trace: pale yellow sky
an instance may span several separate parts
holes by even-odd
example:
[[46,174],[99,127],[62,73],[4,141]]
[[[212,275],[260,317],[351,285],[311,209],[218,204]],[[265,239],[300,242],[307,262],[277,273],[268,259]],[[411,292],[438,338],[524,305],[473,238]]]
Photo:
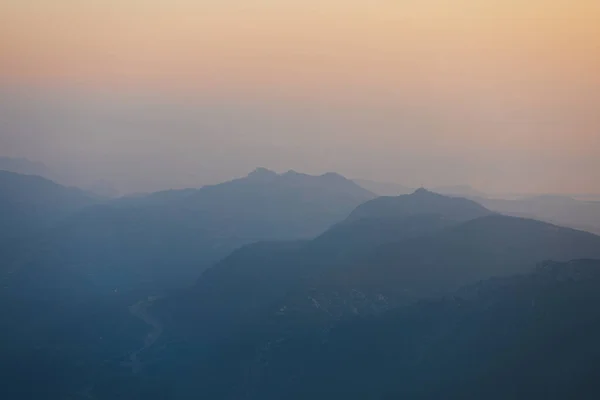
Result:
[[[315,169],[334,168],[385,179],[408,180],[406,173],[396,179],[390,149],[411,147],[413,154],[466,161],[461,171],[471,168],[488,172],[480,174],[459,172],[452,179],[489,187],[494,180],[504,189],[512,185],[524,190],[535,182],[535,190],[578,190],[589,188],[599,192],[600,162],[593,161],[600,149],[600,0],[369,0],[209,0],[5,0],[0,3],[0,83],[4,86],[66,90],[162,93],[167,96],[189,95],[221,102],[275,104],[292,109],[310,109],[313,117],[327,109],[345,123],[327,125],[329,130],[323,131],[318,119],[305,121],[314,131],[284,133],[277,139],[256,132],[257,140],[279,140],[282,146],[299,147],[306,156],[320,158],[309,146],[317,141],[322,148],[342,148],[351,153],[373,157],[373,164],[386,155],[391,159],[383,166],[357,167],[342,159],[338,164],[323,160]],[[422,180],[446,181],[441,171],[430,171]],[[544,163],[559,163],[565,167],[544,175]],[[267,110],[255,118],[270,118]],[[521,173],[526,169],[536,172],[526,177]]]
[[317,1],[231,0],[227,1],[153,0],[5,0],[0,7],[0,29],[2,62],[0,68],[1,78],[44,84],[61,82],[94,85],[132,85],[236,91],[272,85],[299,91],[320,88],[327,94],[335,95],[339,86],[384,87],[399,85],[419,85],[435,84],[452,85],[450,78],[459,78],[476,73],[477,79],[500,73],[499,79],[525,79],[538,80],[562,78],[581,84],[592,78],[597,82],[600,42],[600,2],[593,0],[539,0],[529,1],[467,0],[355,1],[325,0]]

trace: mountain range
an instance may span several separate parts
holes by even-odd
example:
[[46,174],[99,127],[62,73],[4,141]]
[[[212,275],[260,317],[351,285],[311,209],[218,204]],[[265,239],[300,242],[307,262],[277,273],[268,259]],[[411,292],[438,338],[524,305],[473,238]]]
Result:
[[545,195],[510,200],[506,199],[472,198],[492,210],[509,215],[540,219],[541,220],[561,225],[569,226],[574,228],[589,231],[593,233],[600,234],[600,201],[592,201],[578,200],[567,196]]
[[578,260],[565,263],[544,262],[529,273],[512,277],[488,279],[436,299],[419,301],[404,308],[339,323],[322,336],[295,335],[269,348],[249,368],[255,368],[252,378],[239,387],[236,393],[244,393],[241,398],[277,399],[283,397],[295,399],[364,398],[387,399],[407,398],[414,399],[562,399],[566,398],[593,399],[600,389],[596,366],[600,358],[597,336],[600,332],[600,260]]
[[[106,291],[136,291],[150,295],[192,283],[205,269],[240,246],[262,240],[310,238],[324,231],[331,225],[344,219],[354,208],[374,195],[336,174],[312,176],[291,172],[280,175],[264,169],[259,169],[244,178],[199,189],[163,192],[132,198],[126,198],[93,205],[83,193],[62,187],[43,179],[8,173],[2,174],[11,177],[13,185],[3,185],[0,190],[0,198],[8,198],[4,202],[5,220],[19,218],[10,224],[6,234],[27,227],[25,216],[46,228],[45,218],[56,222],[31,240],[26,249],[26,255],[16,255],[13,269],[43,267],[48,268],[75,269],[93,285]],[[22,212],[16,208],[30,207]],[[44,206],[37,206],[36,201]]]
[[[164,294],[192,284],[204,269],[239,246],[261,240],[310,238],[345,218],[354,208],[375,195],[336,174],[310,176],[291,171],[280,175],[264,169],[258,169],[244,178],[199,189],[172,191],[115,200],[98,199],[80,190],[67,188],[40,177],[2,172],[0,190],[5,240],[0,240],[0,316],[7,327],[2,334],[2,350],[5,368],[20,365],[21,384],[16,384],[17,389],[38,390],[38,394],[63,393],[74,388],[69,381],[86,382],[93,376],[104,373],[104,363],[96,364],[100,357],[106,357],[108,364],[119,369],[127,350],[142,346],[147,325],[128,309],[151,296]],[[35,385],[23,381],[24,371],[32,361],[39,366],[31,376]],[[40,381],[50,366],[61,366],[63,375],[57,377],[52,374]]]
[[[408,307],[425,299],[447,296],[463,287],[491,278],[531,273],[537,264],[549,259],[564,261],[580,258],[600,258],[600,237],[587,233],[532,220],[496,215],[471,200],[448,198],[422,189],[412,194],[389,199],[375,199],[357,208],[348,219],[312,241],[261,243],[241,248],[206,272],[191,290],[156,304],[153,311],[169,326],[163,337],[166,342],[187,343],[192,352],[180,355],[179,348],[174,349],[180,367],[169,364],[169,372],[158,368],[163,378],[174,370],[183,393],[211,393],[211,398],[236,398],[246,386],[238,386],[248,374],[259,373],[270,358],[272,349],[298,336],[317,341],[327,340],[327,333],[339,323],[357,318],[374,317],[392,310]],[[152,364],[154,357],[166,357],[162,350],[148,355],[147,363]],[[185,398],[185,394],[168,392],[163,395]],[[194,369],[191,365],[211,365],[209,369]],[[261,388],[253,398],[265,398]],[[279,381],[265,378],[269,387]],[[295,374],[281,379],[295,379]]]
[[600,318],[600,302],[600,236],[528,218],[503,215],[471,199],[443,195],[422,189],[400,196],[380,197],[335,173],[311,176],[292,171],[280,174],[260,168],[243,178],[204,188],[161,192],[110,200],[58,185],[42,178],[10,173],[0,173],[4,234],[0,239],[0,319],[5,324],[0,336],[2,398],[187,399],[205,397],[212,399],[341,398],[493,398],[585,398],[586,391],[597,393],[594,367],[599,355],[595,341]]
[[52,168],[43,163],[34,161],[24,158],[18,158],[4,157],[0,156],[0,171],[4,171],[27,175],[35,175],[58,183],[62,185],[73,186],[77,186],[97,196],[110,198],[114,198],[118,197],[119,193],[111,183],[104,179],[89,179],[83,175],[78,174],[78,170],[70,167],[56,168]]
[[[573,197],[565,195],[519,195],[491,196],[468,185],[456,185],[454,186],[442,186],[429,189],[433,192],[452,197],[468,198],[481,204],[492,211],[513,216],[536,219],[560,225],[588,231],[600,235],[600,203],[594,195],[577,195]],[[355,180],[356,183],[380,196],[394,196],[411,193],[413,190],[401,185],[393,183],[383,183],[365,180]]]
[[2,228],[0,232],[0,239],[17,238],[33,235],[86,207],[99,202],[99,198],[76,188],[67,188],[39,176],[18,174],[6,171],[0,171],[0,220]]

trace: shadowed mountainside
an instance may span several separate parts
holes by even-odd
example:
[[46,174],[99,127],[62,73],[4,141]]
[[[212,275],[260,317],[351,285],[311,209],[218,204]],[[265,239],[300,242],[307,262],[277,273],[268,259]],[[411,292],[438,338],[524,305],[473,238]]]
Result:
[[[362,218],[350,218],[312,241],[261,243],[242,248],[206,272],[192,290],[158,303],[154,310],[166,323],[165,341],[189,344],[157,349],[147,355],[149,364],[156,357],[174,357],[177,361],[166,371],[156,364],[154,372],[164,378],[175,370],[179,386],[176,392],[168,392],[169,380],[163,381],[163,395],[178,397],[187,392],[211,393],[212,398],[237,398],[246,387],[248,375],[260,374],[273,348],[295,337],[302,337],[319,342],[327,339],[327,332],[341,322],[359,317],[375,316],[408,306],[423,299],[447,295],[464,286],[494,277],[530,273],[536,264],[551,259],[562,261],[580,258],[600,258],[600,236],[531,220],[495,215],[475,203],[448,198],[421,190],[405,198],[396,198],[397,204],[408,204],[407,208],[386,205],[381,209],[372,206],[381,200],[376,199],[359,208]],[[210,368],[193,369],[192,365],[210,365]],[[268,375],[265,382],[278,386]],[[434,209],[428,198],[440,205]],[[295,379],[295,374],[281,379]],[[441,214],[431,214],[436,208]],[[262,398],[262,393],[250,398]]]
[[33,235],[66,217],[71,215],[82,209],[99,201],[99,199],[79,189],[65,187],[39,176],[25,175],[0,170],[0,224],[3,228],[0,232],[0,240],[20,238]]
[[[473,201],[443,196],[421,189],[409,195],[370,199],[374,196],[334,173],[316,177],[291,172],[281,175],[260,169],[246,178],[197,190],[169,191],[87,207],[60,220],[30,243],[0,283],[0,318],[7,323],[1,335],[4,374],[2,388],[9,398],[60,398],[187,399],[202,396],[214,399],[326,398],[331,395],[346,398],[426,398],[523,398],[523,393],[539,394],[542,384],[562,371],[566,377],[552,380],[555,393],[583,393],[581,388],[595,388],[587,374],[596,359],[590,335],[577,336],[590,353],[575,345],[553,354],[552,361],[565,364],[565,370],[544,365],[539,358],[567,336],[570,329],[595,333],[592,288],[597,288],[597,262],[547,263],[535,270],[534,266],[547,260],[600,259],[600,236],[538,221],[495,214]],[[193,287],[174,291],[215,259],[244,244],[203,273]],[[517,379],[496,394],[491,387],[507,379],[513,370]],[[325,215],[332,226],[312,239],[308,234],[322,228]],[[539,347],[532,346],[534,338],[547,331],[548,336]],[[170,295],[162,300],[147,296],[171,289]],[[285,237],[295,240],[260,240]],[[581,371],[580,379],[569,371]]]
[[585,230],[589,231],[593,233],[600,234],[600,202],[596,201],[588,201],[578,200],[564,196],[555,196],[545,195],[513,200],[478,198],[472,198],[476,201],[495,211],[510,215],[534,218],[557,224]]
[[137,198],[128,198],[88,208],[54,226],[30,244],[23,256],[17,259],[14,269],[42,266],[46,268],[70,268],[85,276],[92,284],[107,291],[136,291],[153,294],[169,289],[192,284],[202,271],[240,246],[262,240],[311,238],[326,230],[330,226],[342,220],[359,204],[375,196],[339,175],[310,176],[291,172],[281,175],[260,168],[245,178],[195,190],[163,192]]
[[600,332],[600,261],[582,260],[565,263],[545,263],[529,274],[511,277],[491,279],[465,288],[439,299],[418,302],[406,308],[338,324],[323,337],[314,338],[298,335],[269,348],[246,389],[247,398],[275,399],[284,394],[294,399],[325,399],[333,397],[348,399],[378,398],[447,399],[533,399],[594,398],[600,388],[596,373],[600,352],[597,337]]

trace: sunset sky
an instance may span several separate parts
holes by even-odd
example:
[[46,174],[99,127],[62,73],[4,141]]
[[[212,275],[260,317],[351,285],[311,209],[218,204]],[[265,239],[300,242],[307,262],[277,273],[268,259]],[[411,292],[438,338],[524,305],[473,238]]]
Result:
[[66,169],[76,165],[83,179],[107,179],[124,191],[153,190],[168,187],[195,186],[238,176],[259,165],[279,170],[295,169],[315,174],[331,170],[350,176],[419,185],[470,184],[484,190],[502,192],[600,192],[600,0],[195,0],[3,0],[0,4],[0,156],[24,156]]

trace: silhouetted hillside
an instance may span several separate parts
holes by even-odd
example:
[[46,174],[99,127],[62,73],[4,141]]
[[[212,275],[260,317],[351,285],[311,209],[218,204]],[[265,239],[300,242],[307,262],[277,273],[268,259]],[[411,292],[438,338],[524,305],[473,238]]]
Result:
[[328,264],[329,268],[322,268],[298,285],[291,288],[284,298],[280,299],[271,310],[286,309],[285,315],[277,318],[277,322],[272,328],[276,332],[289,330],[289,326],[313,326],[319,329],[326,329],[335,321],[359,315],[375,314],[423,298],[443,295],[466,285],[497,276],[505,276],[529,272],[534,264],[547,260],[568,260],[578,258],[600,258],[600,237],[587,233],[559,227],[535,221],[499,216],[492,216],[472,220],[428,235],[411,238],[378,246],[367,254],[339,264]]
[[0,224],[3,228],[0,232],[0,239],[17,238],[34,234],[85,207],[95,203],[98,199],[78,189],[65,187],[38,176],[28,175],[23,175],[6,171],[0,171]]
[[[218,324],[202,322],[202,315],[217,315],[220,321],[229,320],[229,314],[218,306],[227,302],[233,321],[239,316],[246,318],[266,311],[266,307],[292,307],[287,303],[300,299],[309,311],[312,300],[305,304],[307,298],[318,299],[324,304],[331,303],[339,316],[354,312],[354,307],[345,306],[347,296],[359,293],[369,307],[382,305],[387,308],[411,299],[442,293],[476,281],[494,276],[525,272],[535,263],[550,259],[559,260],[600,257],[600,237],[590,234],[535,221],[501,216],[490,216],[459,223],[452,216],[455,210],[460,217],[465,215],[464,209],[443,205],[444,217],[427,214],[395,219],[365,218],[352,221],[352,217],[310,242],[290,244],[284,242],[253,245],[236,252],[207,272],[181,305],[170,304],[173,314],[186,324],[205,326]],[[232,284],[247,285],[243,295],[237,296],[238,289],[231,289]],[[436,201],[447,200],[451,205],[456,200],[435,195]],[[395,209],[400,215],[409,213]],[[278,282],[269,289],[270,282]]]
[[311,238],[323,232],[332,225],[345,219],[354,208],[376,196],[338,174],[330,173],[319,176],[312,176],[291,171],[280,175],[268,170],[259,168],[244,178],[218,185],[205,187],[190,196],[182,202],[193,210],[207,213],[206,217],[241,236],[249,236],[249,242],[259,240],[281,240],[305,238]]
[[281,176],[267,170],[258,170],[245,178],[196,190],[173,191],[126,199],[89,208],[55,226],[28,248],[18,269],[39,266],[69,268],[76,270],[96,286],[107,291],[134,291],[151,294],[193,283],[204,269],[242,245],[262,240],[308,238],[315,236],[346,217],[359,204],[374,196],[340,175],[330,174],[317,177],[290,172]]
[[357,268],[357,282],[363,282],[375,279],[381,279],[381,283],[394,286],[394,290],[400,290],[417,295],[424,293],[429,294],[451,290],[466,284],[493,276],[507,275],[526,272],[531,265],[547,260],[564,261],[577,258],[600,258],[600,237],[586,232],[569,229],[533,220],[497,215],[493,215],[472,220],[434,235],[384,246],[378,249]]
[[563,264],[547,262],[528,275],[489,280],[437,300],[422,301],[401,310],[339,324],[323,337],[312,338],[299,335],[271,346],[253,366],[253,379],[241,384],[238,393],[245,392],[248,399],[276,399],[283,395],[291,399],[368,398],[387,399],[400,398],[423,399],[562,399],[566,398],[593,399],[600,389],[597,373],[597,364],[600,360],[600,346],[597,339],[600,329],[600,261],[582,260]]
[[0,377],[0,397],[8,399],[28,399],[43,398],[50,399],[79,398],[81,394],[103,380],[105,375],[113,379],[130,353],[143,345],[149,327],[130,313],[128,307],[135,299],[120,296],[116,293],[107,294],[99,291],[84,271],[57,263],[51,266],[37,264],[18,269],[7,276],[0,277],[0,319],[3,325],[0,335],[0,368],[3,372]]
[[399,218],[417,214],[427,214],[450,215],[456,220],[467,220],[491,214],[491,212],[475,202],[462,198],[454,198],[448,197],[431,192],[424,189],[419,189],[412,194],[394,197],[380,197],[363,204],[355,210],[352,213],[348,219],[353,220],[364,218]]
[[[523,392],[537,395],[541,385],[563,370],[565,379],[552,379],[552,393],[582,393],[580,387],[594,388],[591,369],[596,360],[591,337],[581,334],[581,345],[593,351],[587,354],[577,344],[551,355],[565,370],[540,362],[539,358],[559,345],[571,330],[581,332],[588,326],[595,335],[595,305],[585,309],[592,288],[597,286],[597,261],[580,261],[566,265],[546,264],[534,271],[535,265],[547,260],[600,259],[600,236],[533,220],[496,215],[472,201],[419,190],[410,195],[370,200],[343,214],[338,208],[348,207],[366,192],[336,174],[312,177],[291,172],[283,175],[260,169],[246,178],[198,190],[164,192],[88,207],[60,221],[35,240],[0,283],[0,318],[7,323],[1,334],[2,368],[13,370],[3,377],[2,388],[9,398],[75,398],[86,396],[101,399],[184,399],[202,397],[213,399],[339,398],[523,398]],[[314,238],[306,238],[312,216],[330,217],[332,227]],[[192,288],[174,290],[185,282],[189,282],[213,259],[243,245],[205,271]],[[536,348],[534,338],[547,331],[551,333]],[[285,236],[296,240],[260,241],[271,236],[275,239]],[[167,298],[147,297],[171,290]],[[505,390],[492,391],[499,378]],[[515,386],[505,385],[514,370]]]
[[[206,335],[213,329],[224,335],[219,324],[238,324],[266,311],[275,302],[281,301],[291,290],[308,285],[310,281],[329,275],[334,271],[352,271],[358,261],[367,257],[381,245],[434,234],[465,219],[467,215],[490,214],[484,208],[473,202],[462,201],[418,190],[415,194],[394,198],[394,207],[390,215],[375,211],[380,199],[376,199],[359,206],[349,217],[312,241],[302,242],[284,242],[260,243],[244,247],[223,260],[204,274],[190,293],[169,300],[168,311],[164,311],[165,318],[176,318],[185,325],[202,326],[202,335]],[[228,304],[227,310],[219,305]],[[211,322],[201,320],[208,317]]]
[[584,201],[562,196],[550,196],[546,195],[515,200],[476,198],[473,199],[495,211],[510,215],[540,219],[545,221],[575,228],[589,231],[593,233],[600,234],[600,202],[596,201]]
[[38,162],[34,162],[24,158],[0,157],[0,170],[19,174],[30,175],[34,175],[38,176],[47,177],[49,171],[47,166],[45,164]]
[[[158,304],[155,310],[170,328],[165,339],[176,342],[183,340],[193,344],[194,352],[176,356],[182,362],[177,369],[181,391],[210,393],[211,398],[226,398],[239,396],[247,376],[261,370],[272,348],[295,337],[305,337],[318,342],[326,339],[325,333],[342,321],[358,317],[375,316],[393,309],[405,307],[421,299],[445,295],[465,286],[493,277],[529,273],[537,263],[551,259],[600,258],[600,236],[531,220],[492,215],[461,222],[451,218],[452,211],[465,218],[465,201],[457,208],[453,199],[434,195],[446,217],[426,214],[387,220],[383,218],[363,218],[342,223],[310,242],[258,244],[241,249],[205,273],[192,291]],[[393,208],[395,215],[407,215],[414,211],[414,203],[408,202],[408,210]],[[190,366],[199,364],[212,366],[191,373]],[[285,381],[296,379],[294,374],[280,377]],[[269,376],[267,386],[280,384]],[[425,211],[434,212],[433,206],[425,206]],[[163,357],[159,351],[151,357]],[[170,373],[159,369],[166,377]],[[190,376],[186,381],[180,374]],[[474,210],[486,210],[476,206]]]
[[[332,174],[316,177],[293,173],[281,175],[259,170],[246,178],[197,190],[171,191],[84,207],[91,204],[82,192],[64,188],[41,178],[2,173],[3,211],[12,218],[18,216],[40,224],[39,233],[17,243],[5,241],[2,248],[11,251],[11,259],[3,258],[3,274],[0,278],[0,316],[6,327],[2,332],[3,369],[13,365],[14,377],[22,376],[28,365],[33,363],[32,374],[6,386],[19,391],[19,396],[39,397],[44,392],[51,398],[60,398],[74,390],[82,390],[95,379],[101,381],[106,372],[131,368],[121,366],[135,349],[142,347],[148,327],[127,309],[150,295],[192,284],[204,269],[239,246],[258,240],[273,238],[298,238],[317,234],[344,218],[359,204],[374,196],[341,176]],[[16,227],[26,227],[22,220],[15,220]]]

